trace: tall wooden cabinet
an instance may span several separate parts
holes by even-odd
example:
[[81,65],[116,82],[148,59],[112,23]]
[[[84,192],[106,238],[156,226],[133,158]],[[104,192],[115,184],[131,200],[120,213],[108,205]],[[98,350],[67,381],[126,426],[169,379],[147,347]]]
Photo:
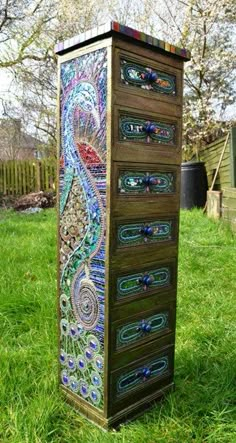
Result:
[[59,44],[56,48],[59,64],[59,174],[60,178],[58,235],[59,241],[58,267],[60,367],[60,382],[67,399],[85,415],[104,428],[112,427],[144,410],[154,400],[158,399],[173,388],[178,240],[179,198],[181,149],[183,62],[189,59],[189,53],[137,31],[113,22]]

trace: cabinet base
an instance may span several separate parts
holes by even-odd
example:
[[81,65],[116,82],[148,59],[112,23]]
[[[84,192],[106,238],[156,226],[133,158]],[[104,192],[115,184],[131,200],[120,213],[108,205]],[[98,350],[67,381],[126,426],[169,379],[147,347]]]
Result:
[[117,428],[121,423],[127,422],[138,417],[143,414],[146,409],[150,408],[155,401],[159,400],[169,392],[173,392],[175,384],[173,382],[160,390],[150,395],[126,408],[120,411],[114,415],[106,419],[101,412],[95,408],[87,404],[87,402],[81,401],[76,398],[73,394],[63,387],[62,389],[66,399],[76,410],[90,421],[94,423],[98,426],[104,430],[108,430],[113,428]]

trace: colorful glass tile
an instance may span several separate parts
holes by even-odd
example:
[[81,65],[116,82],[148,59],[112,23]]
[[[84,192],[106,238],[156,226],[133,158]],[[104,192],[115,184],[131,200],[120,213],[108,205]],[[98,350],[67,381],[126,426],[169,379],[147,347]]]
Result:
[[108,34],[108,33],[112,34],[113,32],[125,35],[133,39],[140,41],[156,48],[162,49],[167,53],[173,54],[182,58],[185,60],[189,60],[191,56],[190,52],[184,48],[181,49],[175,46],[144,33],[121,24],[115,21],[111,21],[113,22],[108,22],[103,25],[96,28],[83,33],[76,36],[72,39],[65,40],[64,42],[59,42],[55,47],[55,52],[60,54],[64,52],[69,49],[76,47],[80,44],[90,40],[92,38],[102,38],[104,33]]

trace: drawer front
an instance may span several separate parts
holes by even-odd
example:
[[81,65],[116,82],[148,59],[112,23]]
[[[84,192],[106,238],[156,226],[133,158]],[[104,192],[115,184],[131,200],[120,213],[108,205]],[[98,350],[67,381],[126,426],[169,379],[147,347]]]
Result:
[[138,386],[143,384],[147,381],[151,380],[156,377],[160,377],[168,371],[169,367],[169,363],[168,356],[164,355],[165,356],[155,358],[148,362],[144,365],[138,367],[131,371],[124,372],[118,379],[116,382],[116,395],[129,393],[131,390]]
[[116,91],[121,93],[124,92],[129,95],[128,100],[132,96],[141,96],[149,100],[163,103],[182,104],[182,85],[183,81],[182,76],[182,67],[173,64],[170,59],[171,64],[159,54],[155,57],[152,53],[149,58],[148,53],[128,51],[127,48],[120,49],[116,48],[114,78],[114,84]]
[[164,120],[158,119],[153,119],[149,117],[141,117],[130,114],[119,115],[119,141],[132,141],[132,143],[138,142],[145,143],[152,143],[163,144],[167,145],[176,146],[177,134],[177,123],[169,122]]
[[152,334],[168,329],[169,320],[168,317],[168,312],[164,311],[159,313],[143,319],[140,321],[136,321],[128,323],[117,329],[116,336],[116,349],[138,343],[148,334],[150,338]]
[[114,338],[113,349],[118,352],[138,346],[141,344],[150,342],[150,341],[174,331],[175,321],[175,303],[162,306],[157,309],[153,309],[150,311],[144,312],[125,320],[121,320],[113,324],[112,329],[113,329],[112,336]]
[[117,297],[122,298],[139,294],[140,293],[145,293],[151,290],[155,290],[159,288],[165,287],[170,285],[171,271],[169,266],[164,266],[166,267],[162,267],[144,272],[133,273],[117,278]]
[[138,218],[148,217],[156,218],[158,213],[164,216],[179,212],[180,167],[173,165],[150,164],[144,163],[139,165],[138,163],[128,162],[125,164],[121,162],[113,162],[112,167],[112,183],[111,190],[113,197],[111,204],[113,216],[117,218],[133,218],[134,214]]
[[152,171],[148,169],[144,171],[140,170],[135,171],[128,168],[119,171],[118,184],[118,193],[121,194],[137,195],[144,196],[148,196],[151,194],[174,194],[176,187],[176,178],[174,172],[163,171]]
[[115,301],[120,303],[132,300],[136,298],[145,297],[158,292],[173,288],[176,280],[176,259],[169,259],[168,261],[159,263],[151,264],[144,266],[140,269],[136,269],[132,266],[131,270],[125,272],[125,269],[120,275],[119,270],[117,272],[113,271],[113,292],[115,296]]
[[137,361],[134,364],[126,366],[112,373],[112,396],[115,401],[121,400],[125,397],[129,397],[128,401],[132,402],[136,398],[141,396],[139,395],[145,396],[144,390],[148,392],[149,389],[158,389],[158,382],[170,376],[173,372],[173,368],[174,346],[169,346],[161,351],[144,359]]
[[173,241],[176,237],[176,219],[170,218],[132,222],[121,222],[117,223],[116,230],[116,240],[117,248],[126,248],[132,246],[137,246],[153,244],[165,242],[169,241]]
[[134,86],[138,88],[172,96],[176,96],[177,92],[176,83],[176,76],[155,68],[151,67],[149,64],[136,62],[124,56],[121,56],[120,61],[120,80],[122,84],[127,85]]

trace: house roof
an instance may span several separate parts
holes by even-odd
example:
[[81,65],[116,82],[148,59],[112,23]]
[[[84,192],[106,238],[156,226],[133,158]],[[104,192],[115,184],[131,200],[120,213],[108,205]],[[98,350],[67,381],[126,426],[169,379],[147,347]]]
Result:
[[21,120],[19,119],[1,118],[0,121],[0,135],[4,133],[4,137],[1,137],[1,141],[2,143],[6,143],[9,139],[14,137],[16,141],[20,146],[18,147],[22,148],[35,150],[38,146],[43,144],[40,140],[33,136],[23,131],[22,130]]

